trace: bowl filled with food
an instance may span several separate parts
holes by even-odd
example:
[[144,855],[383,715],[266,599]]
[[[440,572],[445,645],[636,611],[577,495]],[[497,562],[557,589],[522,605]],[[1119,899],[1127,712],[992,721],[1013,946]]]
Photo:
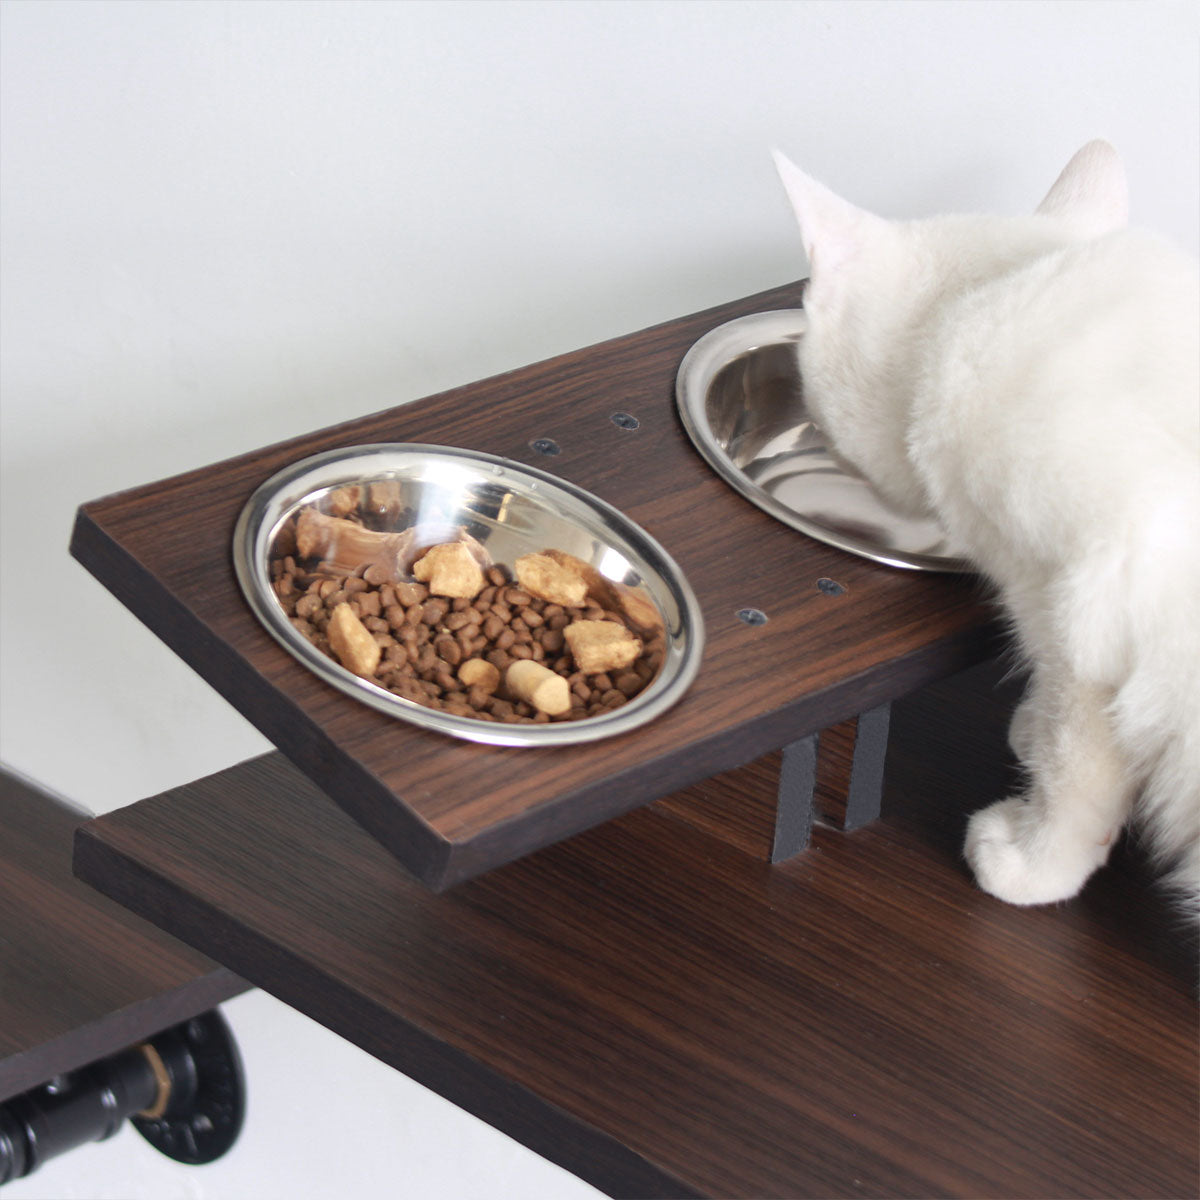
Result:
[[243,595],[265,629],[314,674],[350,697],[410,724],[479,743],[521,746],[567,745],[626,733],[656,718],[680,699],[696,676],[705,638],[699,605],[681,570],[659,543],[617,509],[575,485],[539,470],[484,453],[436,445],[380,443],[333,450],[299,461],[264,481],[245,505],[234,528],[233,561]]

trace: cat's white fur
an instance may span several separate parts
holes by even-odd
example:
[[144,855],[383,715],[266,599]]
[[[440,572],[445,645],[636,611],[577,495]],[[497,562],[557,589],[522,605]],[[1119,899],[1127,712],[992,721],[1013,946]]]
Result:
[[970,818],[964,851],[982,888],[1008,901],[1026,905],[1063,900],[1077,894],[1134,812],[1176,888],[1194,912],[1200,902],[1200,278],[1195,261],[1157,237],[1128,229],[1125,172],[1112,146],[1094,141],[1076,153],[1033,216],[946,216],[907,222],[885,221],[842,200],[777,153],[776,162],[798,219],[811,269],[804,301],[809,324],[798,349],[807,402],[840,453],[903,510],[933,516],[999,592],[1031,675],[1013,722],[1009,737],[1029,777],[1023,794],[1001,800]]

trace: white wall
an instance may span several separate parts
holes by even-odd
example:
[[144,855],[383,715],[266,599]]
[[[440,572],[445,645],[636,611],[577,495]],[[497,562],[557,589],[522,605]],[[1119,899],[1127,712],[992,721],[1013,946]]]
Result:
[[[2,11],[2,510],[0,758],[96,811],[105,811],[266,750],[265,742],[66,556],[73,511],[80,502],[800,277],[805,265],[766,152],[773,143],[858,203],[898,217],[945,209],[1031,209],[1079,143],[1105,135],[1125,154],[1136,219],[1198,248],[1198,8],[1189,2],[1048,3],[472,2],[5,0]],[[106,1183],[65,1158],[9,1194],[295,1198],[328,1194],[560,1198],[591,1192],[260,995],[231,1005],[262,1102],[235,1156],[164,1189],[133,1134],[94,1150]],[[337,1103],[333,1114],[278,1109],[309,1055]],[[344,1188],[327,1159],[332,1142],[366,1158]],[[395,1133],[369,1145],[359,1132],[364,1116]],[[403,1172],[415,1159],[425,1164],[404,1192]]]

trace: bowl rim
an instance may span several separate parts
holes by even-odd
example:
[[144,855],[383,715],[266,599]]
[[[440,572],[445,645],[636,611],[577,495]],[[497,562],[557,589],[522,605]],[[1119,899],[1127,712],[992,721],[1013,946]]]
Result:
[[[656,539],[617,508],[572,482],[525,464],[485,452],[431,443],[373,442],[340,447],[298,459],[261,482],[241,508],[233,529],[232,548],[235,575],[245,600],[265,630],[299,662],[338,691],[403,722],[471,742],[497,746],[566,746],[625,734],[654,720],[682,698],[698,673],[705,643],[704,621],[698,599],[679,566]],[[598,529],[618,535],[624,550],[633,549],[639,571],[645,566],[662,580],[679,609],[679,630],[668,630],[666,658],[657,678],[641,694],[615,711],[574,721],[535,725],[493,723],[424,707],[356,675],[320,651],[294,628],[271,588],[266,566],[270,545],[280,524],[310,493],[373,477],[370,471],[352,471],[350,464],[383,453],[427,462],[431,459],[462,460],[489,469],[488,479],[505,480],[565,505],[568,520],[580,510],[595,518]],[[344,477],[323,478],[341,464],[347,465]]]
[[891,567],[940,573],[970,573],[971,566],[957,557],[896,550],[818,524],[782,502],[747,477],[717,443],[707,419],[706,404],[708,390],[718,372],[737,359],[765,347],[800,343],[808,322],[803,308],[785,308],[748,314],[720,324],[698,338],[684,355],[675,378],[676,407],[688,435],[697,451],[731,487],[764,511],[790,527],[835,548]]

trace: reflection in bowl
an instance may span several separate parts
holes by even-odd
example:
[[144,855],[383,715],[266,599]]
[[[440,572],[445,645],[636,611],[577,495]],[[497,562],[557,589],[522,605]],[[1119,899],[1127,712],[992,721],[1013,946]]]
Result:
[[[496,456],[434,445],[374,444],[326,452],[292,465],[265,482],[248,501],[235,528],[233,552],[239,583],[252,609],[271,635],[316,675],[350,696],[404,721],[459,738],[497,745],[565,745],[621,734],[653,720],[681,698],[698,670],[704,635],[699,605],[680,570],[658,543],[616,509],[566,481]],[[560,579],[583,581],[581,593],[553,591]],[[539,664],[507,672],[516,658]],[[553,673],[550,689],[536,690]]]
[[796,347],[805,330],[804,310],[792,309],[753,314],[721,325],[698,340],[685,357],[677,373],[676,394],[681,419],[694,445],[719,475],[746,498],[787,525],[835,547],[892,566],[939,571],[965,571],[935,522],[900,515],[882,500],[869,484],[837,457],[805,408]]

